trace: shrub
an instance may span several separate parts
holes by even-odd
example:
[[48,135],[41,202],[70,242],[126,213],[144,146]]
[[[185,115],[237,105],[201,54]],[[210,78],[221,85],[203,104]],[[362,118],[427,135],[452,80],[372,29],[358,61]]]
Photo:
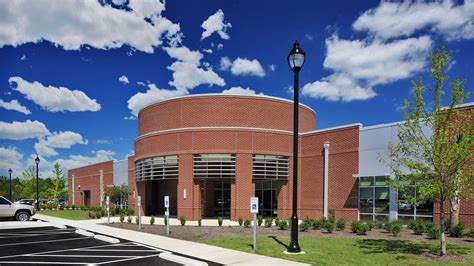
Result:
[[407,228],[411,230],[415,230],[415,227],[421,222],[417,220],[412,220],[408,223]]
[[135,219],[135,223],[138,224],[140,223],[140,220],[138,216],[136,216]]
[[453,227],[449,229],[449,233],[451,237],[457,237],[455,238],[463,237],[464,233],[464,225],[461,223],[459,223]]
[[110,210],[110,214],[111,216],[115,216],[116,214],[116,209],[115,208],[111,208]]
[[97,211],[95,214],[96,218],[99,219],[102,217],[102,212],[101,211]]
[[105,217],[107,214],[105,209],[101,209],[100,211],[101,215],[101,217]]
[[367,223],[359,222],[357,222],[356,231],[357,234],[361,235],[365,235],[368,230],[369,232],[369,227]]
[[398,221],[394,221],[391,226],[390,231],[394,236],[398,236],[402,230],[403,229],[403,225],[402,223]]
[[335,223],[336,221],[335,213],[335,209],[332,208],[328,210],[329,215],[329,219],[328,219],[331,223]]
[[184,226],[186,222],[186,217],[184,216],[180,216],[180,222],[181,226]]
[[94,219],[95,219],[95,213],[93,212],[89,212],[88,214],[89,218]]
[[280,220],[277,216],[275,219],[275,226],[279,227],[280,221]]
[[321,220],[317,219],[313,221],[312,226],[313,230],[320,230],[321,228]]
[[440,230],[436,225],[432,227],[428,227],[426,231],[427,234],[430,239],[438,239],[440,236]]
[[470,238],[474,238],[474,228],[471,228],[467,234]]
[[74,204],[71,206],[72,210],[75,210],[76,209],[76,205]]
[[445,220],[444,224],[445,226],[445,231],[448,231],[448,233],[451,226],[451,223],[449,215]]
[[281,220],[283,221],[280,221],[278,225],[280,230],[286,230],[288,228],[288,224],[286,220]]
[[351,223],[351,231],[352,233],[356,233],[358,232],[357,230],[361,222],[354,220],[352,220]]
[[155,219],[154,216],[151,216],[150,221],[150,225],[153,225],[155,223]]
[[242,217],[239,217],[238,220],[239,226],[242,226],[243,225],[243,221]]
[[374,224],[374,227],[377,229],[382,229],[384,226],[384,221],[380,221],[376,220]]
[[300,227],[300,231],[305,232],[309,230],[310,226],[310,225],[308,221],[304,221],[298,226]]
[[127,221],[128,224],[131,224],[132,223],[132,219],[131,216],[128,216]]
[[221,226],[222,226],[223,222],[223,218],[224,217],[220,216],[216,219],[218,220],[218,225]]
[[201,227],[202,225],[202,218],[199,218],[198,221],[198,226]]
[[273,218],[272,217],[269,217],[265,218],[265,227],[269,228],[269,226],[270,228],[273,222]]
[[414,233],[414,234],[418,235],[422,235],[425,231],[426,230],[425,225],[424,223],[420,221],[416,221],[416,222],[410,225],[409,224],[409,228],[411,226]]
[[121,223],[123,223],[125,219],[124,215],[120,215],[120,219],[119,217]]
[[324,229],[329,233],[332,233],[333,232],[335,227],[335,223],[329,220],[327,221],[323,224]]
[[261,226],[263,222],[263,216],[262,215],[258,215],[257,218],[257,222],[258,226]]
[[244,227],[247,228],[249,228],[251,224],[251,221],[248,219],[246,219],[244,223]]
[[372,222],[366,222],[366,223],[368,227],[368,231],[372,231],[372,230],[374,227],[374,223]]
[[336,224],[336,228],[341,231],[343,231],[345,228],[346,224],[345,220],[341,218],[341,219],[338,220]]
[[425,233],[428,233],[428,229],[429,230],[432,228],[436,228],[436,227],[435,223],[431,222],[426,222],[424,223],[425,227]]

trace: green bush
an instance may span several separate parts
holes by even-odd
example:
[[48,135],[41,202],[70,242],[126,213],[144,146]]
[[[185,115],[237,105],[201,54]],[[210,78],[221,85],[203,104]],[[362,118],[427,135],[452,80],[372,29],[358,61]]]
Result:
[[474,228],[471,228],[467,234],[470,238],[474,238]]
[[336,220],[335,213],[335,209],[332,208],[328,210],[329,215],[329,219],[328,219],[331,223],[335,224]]
[[448,216],[445,220],[444,224],[445,228],[446,229],[444,230],[449,232],[451,225],[450,217]]
[[243,225],[243,221],[242,217],[239,217],[238,220],[239,226],[242,226]]
[[101,209],[100,211],[101,215],[101,217],[105,217],[107,214],[105,209]]
[[76,209],[76,205],[74,204],[71,206],[72,210],[75,210]]
[[451,228],[450,227],[449,233],[451,237],[455,237],[458,238],[463,237],[464,233],[464,225],[462,223],[458,223],[458,224]]
[[317,219],[313,221],[312,226],[313,230],[320,230],[321,228],[321,220]]
[[202,225],[202,218],[199,218],[198,221],[198,226],[201,227]]
[[262,215],[258,215],[257,218],[257,222],[258,226],[261,226],[263,222],[263,216]]
[[357,230],[361,222],[354,220],[352,220],[351,223],[351,232],[353,233],[357,233]]
[[99,219],[102,217],[102,212],[101,211],[97,211],[95,214],[96,218]]
[[273,218],[272,217],[268,217],[266,218],[265,219],[265,227],[269,228],[270,227],[271,227],[273,222]]
[[275,226],[279,227],[280,221],[280,220],[277,216],[275,219]]
[[425,233],[428,233],[428,230],[432,229],[430,228],[434,228],[438,227],[434,224],[436,223],[430,222],[426,222],[424,223],[425,227]]
[[439,239],[440,235],[440,233],[441,233],[439,228],[436,225],[432,227],[428,227],[426,230],[426,232],[429,238],[432,239]]
[[415,230],[415,227],[421,222],[417,220],[412,220],[408,223],[407,228],[411,230]]
[[125,219],[124,215],[120,215],[120,219],[119,217],[121,223],[123,223]]
[[251,221],[248,219],[246,219],[244,223],[244,227],[247,228],[249,228],[251,225]]
[[89,212],[88,214],[89,218],[94,219],[95,219],[95,215],[96,216],[94,212]]
[[324,229],[329,233],[332,233],[334,231],[335,227],[335,223],[330,220],[326,221],[323,225]]
[[128,216],[127,221],[128,224],[131,224],[132,223],[132,219],[131,216]]
[[305,232],[309,230],[310,229],[310,225],[308,221],[302,221],[300,225],[299,224],[300,230],[300,231]]
[[111,216],[115,216],[116,214],[116,209],[115,208],[111,208],[110,210],[110,214]]
[[140,223],[140,220],[138,216],[136,216],[135,219],[135,223],[138,224]]
[[184,226],[186,222],[186,217],[184,216],[180,216],[180,222],[181,226]]
[[414,234],[418,235],[422,235],[425,231],[426,230],[425,225],[424,223],[420,221],[416,221],[416,222],[409,226],[413,227],[411,229],[413,230]]
[[369,232],[369,225],[367,223],[359,222],[358,223],[356,227],[356,233],[360,235],[365,235],[368,230]]
[[153,225],[155,223],[155,219],[154,216],[151,216],[150,221],[150,225]]
[[223,222],[223,218],[224,217],[220,216],[216,219],[218,220],[218,225],[221,226],[222,226]]
[[344,219],[342,218],[338,220],[336,224],[336,228],[341,231],[343,231],[345,229],[346,225],[346,223]]
[[388,221],[384,223],[383,227],[385,231],[390,233],[391,232],[391,228],[393,223],[393,221]]
[[288,222],[285,220],[281,220],[278,225],[280,230],[286,230],[288,227]]
[[382,229],[384,226],[384,222],[387,222],[385,221],[380,221],[376,220],[374,224],[374,227],[377,229]]
[[390,228],[390,232],[395,236],[398,236],[402,230],[403,229],[403,225],[402,223],[398,221],[394,221],[391,226]]

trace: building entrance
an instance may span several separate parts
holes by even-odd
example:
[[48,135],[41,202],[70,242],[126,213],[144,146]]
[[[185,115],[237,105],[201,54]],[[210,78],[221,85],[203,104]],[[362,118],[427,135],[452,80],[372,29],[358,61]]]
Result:
[[170,206],[169,210],[170,212],[170,216],[176,217],[177,213],[177,189],[178,179],[170,179],[168,180],[150,180],[146,181],[146,190],[147,198],[145,211],[145,215],[150,216],[164,216],[165,211],[164,202],[164,197],[165,195],[169,196]]
[[258,196],[259,202],[259,214],[265,217],[276,217],[278,214],[278,200],[279,184],[277,180],[255,180],[255,194],[257,198]]
[[201,198],[202,216],[208,218],[221,216],[225,218],[230,218],[231,198],[231,186],[232,180],[224,179],[201,179]]

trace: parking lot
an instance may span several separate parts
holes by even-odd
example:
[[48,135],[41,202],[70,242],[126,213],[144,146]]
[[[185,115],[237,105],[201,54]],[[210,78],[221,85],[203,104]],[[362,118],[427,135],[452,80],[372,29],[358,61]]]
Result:
[[185,264],[198,265],[219,265],[214,263],[193,258],[188,257],[180,254],[176,254],[160,249],[142,244],[121,239],[119,239],[120,243],[112,243],[96,239],[93,236],[76,233],[76,228],[69,227],[63,228],[52,227],[39,227],[15,229],[0,229],[0,265],[21,264],[31,264],[42,265],[61,264],[65,265],[82,264],[149,265],[155,264],[162,265],[181,265]]

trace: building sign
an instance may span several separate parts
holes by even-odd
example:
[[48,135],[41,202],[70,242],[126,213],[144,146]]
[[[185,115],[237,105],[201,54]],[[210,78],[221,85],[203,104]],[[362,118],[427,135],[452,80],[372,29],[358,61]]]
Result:
[[251,213],[253,213],[257,214],[258,212],[258,197],[251,197],[250,203],[250,207]]
[[164,206],[165,208],[169,208],[169,196],[164,196]]
[[140,206],[141,208],[141,196],[138,196],[137,198],[138,204],[137,202],[139,208]]

